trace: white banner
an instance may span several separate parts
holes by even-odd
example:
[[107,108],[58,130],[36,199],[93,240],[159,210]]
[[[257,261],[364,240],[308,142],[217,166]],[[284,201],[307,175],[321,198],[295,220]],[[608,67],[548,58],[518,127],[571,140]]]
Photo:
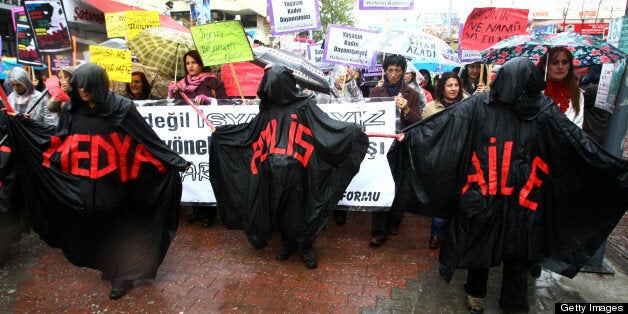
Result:
[[268,7],[271,32],[273,36],[290,33],[296,33],[307,30],[319,30],[322,28],[319,5],[319,1],[299,0],[268,0]]
[[[146,106],[137,108],[147,122],[165,143],[193,165],[182,175],[183,183],[182,203],[212,203],[216,202],[209,178],[209,146],[211,139],[211,132],[194,110],[188,106]],[[370,207],[386,207],[391,205],[394,195],[394,182],[388,166],[386,154],[395,139],[370,137],[368,150],[359,172],[353,179],[339,204],[344,205]],[[384,102],[368,102],[333,104],[324,104],[318,105],[334,119],[364,125],[366,132],[393,134],[395,130],[396,110],[393,100]],[[251,121],[256,115],[259,108],[255,105],[225,105],[223,106],[198,106],[202,111],[207,113],[208,119],[216,126],[245,123]]]
[[617,105],[617,98],[622,82],[622,78],[626,65],[626,59],[613,63],[607,63],[602,65],[599,83],[594,106],[605,110],[611,113],[614,112]]
[[361,67],[368,67],[373,66],[374,52],[360,47],[364,42],[378,33],[374,30],[362,29],[330,24],[327,28],[327,33],[323,57],[323,61],[333,63],[345,65],[353,65]]

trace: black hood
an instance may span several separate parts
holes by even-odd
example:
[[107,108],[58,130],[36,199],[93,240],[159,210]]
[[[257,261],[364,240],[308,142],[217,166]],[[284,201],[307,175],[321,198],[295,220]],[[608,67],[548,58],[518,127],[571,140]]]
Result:
[[509,105],[513,105],[518,116],[525,119],[530,119],[536,116],[541,108],[543,96],[542,92],[545,88],[545,81],[541,72],[537,69],[532,61],[524,57],[516,57],[505,63],[500,69],[496,77],[490,84],[491,88],[490,92],[492,100],[498,100]]
[[261,100],[260,107],[260,111],[272,105],[285,106],[289,105],[303,99],[307,99],[308,97],[305,93],[301,92],[293,75],[291,70],[283,66],[274,66],[267,70],[260,83],[257,93]]
[[106,71],[99,65],[91,63],[87,63],[78,67],[75,72],[70,81],[73,90],[72,97],[72,103],[75,104],[84,103],[78,94],[78,87],[81,87],[91,94],[96,104],[96,109],[100,115],[108,115],[112,110],[111,106],[107,101],[109,97],[113,96],[109,90],[109,80]]

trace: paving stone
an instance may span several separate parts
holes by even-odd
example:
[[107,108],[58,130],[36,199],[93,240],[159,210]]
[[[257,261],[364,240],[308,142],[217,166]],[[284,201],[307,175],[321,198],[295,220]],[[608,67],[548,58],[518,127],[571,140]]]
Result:
[[[466,311],[466,296],[462,288],[467,271],[457,270],[449,284],[440,277],[437,266],[438,252],[427,249],[430,219],[408,214],[400,227],[400,235],[392,236],[381,248],[373,249],[368,246],[371,214],[364,212],[349,212],[346,225],[338,226],[330,219],[314,245],[319,263],[318,269],[306,269],[298,254],[283,262],[276,262],[274,257],[279,247],[279,236],[274,232],[266,249],[254,250],[242,231],[226,229],[218,223],[208,229],[182,222],[170,249],[154,280],[143,281],[119,301],[108,300],[110,284],[100,279],[100,273],[91,269],[75,267],[67,261],[60,250],[48,247],[34,234],[27,235],[11,249],[12,260],[0,270],[0,313],[107,312],[218,313],[261,313],[265,312],[304,313],[460,313]],[[622,271],[610,277],[586,274],[570,280],[544,272],[538,280],[530,278],[529,293],[533,313],[552,313],[556,302],[609,302],[613,300],[628,301],[628,281]],[[485,313],[499,313],[498,302],[501,277],[500,268],[493,268],[490,273]],[[625,234],[613,234],[607,243],[611,248],[625,239]],[[626,252],[621,247],[614,252]],[[622,225],[628,220],[624,217]]]

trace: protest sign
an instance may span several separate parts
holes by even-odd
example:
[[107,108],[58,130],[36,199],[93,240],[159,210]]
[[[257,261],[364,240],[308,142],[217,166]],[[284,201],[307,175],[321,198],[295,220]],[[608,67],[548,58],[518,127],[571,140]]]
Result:
[[307,30],[319,30],[322,28],[320,14],[319,1],[287,0],[268,0],[268,7],[271,32],[273,36],[290,33],[296,33]]
[[323,61],[324,49],[322,48],[322,44],[312,44],[307,46],[307,59],[317,66],[320,70],[328,70],[332,69],[334,65]]
[[476,50],[481,51],[502,40],[511,37],[515,35],[526,34],[528,10],[524,9],[487,7],[485,8],[474,8],[464,24],[464,28],[461,33],[460,42],[460,46],[462,50]]
[[233,64],[234,69],[237,77],[237,81],[233,74],[229,65],[222,65],[221,78],[225,86],[226,92],[228,96],[241,96],[238,89],[237,84],[239,84],[243,96],[256,96],[259,84],[264,74],[263,68],[251,62],[238,62]]
[[603,64],[602,67],[594,106],[605,110],[611,113],[614,113],[617,103],[617,96],[619,95],[619,91],[622,84],[622,76],[626,67],[626,58],[618,62]]
[[[170,101],[137,101],[139,112],[158,135],[168,146],[193,164],[182,174],[183,192],[182,203],[216,203],[210,181],[209,157],[209,144],[211,140],[211,133],[201,117],[197,115],[191,107]],[[344,205],[370,207],[381,207],[390,206],[394,197],[394,183],[390,172],[386,154],[395,139],[371,137],[369,141],[369,148],[358,173],[347,188],[339,204]],[[395,127],[396,109],[393,101],[382,101],[380,102],[367,102],[318,105],[333,118],[342,121],[357,123],[363,126],[367,132],[382,133],[394,133]],[[198,106],[214,125],[238,124],[250,122],[258,113],[258,105],[237,105],[233,106]]]
[[62,1],[58,0],[25,0],[24,3],[25,10],[30,26],[34,33],[35,43],[37,50],[41,53],[55,53],[65,51],[72,50],[72,44],[68,26]]
[[378,32],[373,30],[354,28],[339,25],[329,24],[327,30],[326,41],[323,56],[323,61],[331,63],[347,65],[353,65],[361,67],[369,67],[373,65],[373,51],[369,51],[363,48],[359,48],[363,42],[376,35]]
[[359,9],[362,10],[412,10],[413,8],[414,0],[359,0]]
[[192,36],[198,51],[205,66],[236,62],[249,61],[254,59],[250,44],[239,21],[227,21],[225,22],[220,22],[198,26],[193,26],[191,29]]
[[14,26],[16,30],[17,61],[17,63],[23,64],[40,66],[43,65],[43,56],[38,51],[35,44],[35,37],[25,12],[24,8],[13,8],[12,10],[13,19],[15,23]]
[[127,31],[126,12],[115,12],[111,13],[105,13],[105,25],[108,39],[109,38],[122,37],[126,37]]
[[132,71],[131,50],[118,49],[101,46],[89,45],[90,58],[90,62],[97,64],[104,68],[107,73],[110,80],[130,83],[132,78]]
[[139,34],[142,30],[151,27],[160,27],[160,20],[158,11],[141,11],[126,11],[127,38],[127,40],[133,38]]

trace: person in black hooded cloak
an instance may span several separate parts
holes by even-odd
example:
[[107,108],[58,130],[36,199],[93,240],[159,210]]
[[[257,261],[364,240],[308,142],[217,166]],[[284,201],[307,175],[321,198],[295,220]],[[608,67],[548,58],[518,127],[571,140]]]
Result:
[[299,251],[307,268],[317,268],[317,263],[312,245],[329,215],[339,201],[365,156],[368,145],[368,138],[361,126],[332,119],[317,106],[315,100],[299,90],[292,71],[282,66],[274,66],[267,70],[261,82],[257,93],[260,99],[259,114],[248,124],[218,126],[212,137],[212,144],[210,152],[210,178],[224,226],[231,228],[243,228],[253,246],[258,249],[265,247],[271,231],[278,229],[281,233],[281,247],[276,257],[280,262],[286,260],[294,253]]
[[44,126],[19,114],[13,119],[9,119],[9,134],[12,143],[21,143],[13,148],[17,172],[25,192],[33,228],[48,245],[61,248],[67,259],[74,265],[102,270],[102,278],[112,280],[110,299],[119,299],[131,289],[135,280],[154,278],[176,232],[182,187],[179,172],[190,164],[166,146],[140,115],[131,100],[115,94],[107,89],[109,81],[105,70],[97,65],[88,63],[77,68],[70,82],[72,86],[71,98],[61,110],[58,128]]
[[409,211],[425,215],[447,217],[449,221],[439,257],[441,274],[448,282],[456,269],[469,269],[465,288],[468,308],[475,313],[482,312],[489,268],[503,263],[503,277],[499,305],[505,312],[527,312],[529,308],[527,296],[527,269],[537,263],[547,269],[572,278],[597,250],[620,220],[628,206],[628,163],[609,154],[564,115],[551,100],[540,92],[544,89],[544,78],[529,58],[514,58],[503,65],[491,85],[490,93],[477,94],[404,130],[403,141],[394,143],[388,155],[389,162],[397,188],[394,202]]

